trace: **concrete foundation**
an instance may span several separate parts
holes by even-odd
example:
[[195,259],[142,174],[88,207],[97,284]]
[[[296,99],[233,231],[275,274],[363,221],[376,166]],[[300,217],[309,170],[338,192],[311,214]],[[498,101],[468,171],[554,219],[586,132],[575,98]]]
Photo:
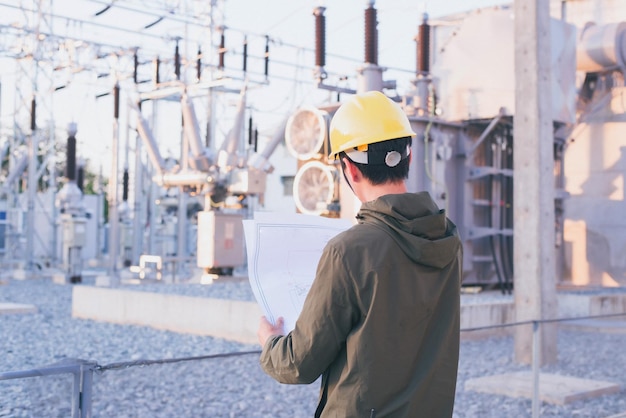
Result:
[[580,332],[599,332],[613,334],[626,334],[626,320],[604,319],[580,319],[582,320],[569,321],[561,323],[560,328]]
[[[620,385],[612,382],[600,381],[543,373],[539,374],[539,399],[545,402],[562,405],[573,402],[599,396],[618,393],[621,389]],[[533,388],[533,376],[531,372],[519,372],[499,375],[481,377],[467,380],[465,384],[465,390],[470,390],[478,392],[516,397],[532,398]]]
[[251,344],[257,343],[256,332],[261,314],[261,310],[255,302],[236,301],[144,292],[139,291],[85,286],[77,286],[73,288],[72,307],[72,316],[76,318],[87,319],[123,324],[142,325],[164,330],[216,337]]
[[0,303],[0,315],[7,314],[24,314],[37,313],[38,311],[37,307],[33,305],[26,304],[8,303]]
[[[141,292],[141,285],[135,286],[130,290],[126,287],[105,287],[78,285],[73,288],[72,315],[77,318],[96,320],[115,323],[139,325],[172,331],[224,338],[246,343],[257,343],[256,331],[262,311],[255,302],[215,299],[145,292]],[[465,297],[461,307],[461,327],[463,340],[505,335],[511,335],[515,327],[494,327],[515,322],[515,310],[512,298],[489,302],[477,302]],[[559,317],[578,317],[610,313],[626,313],[626,293],[613,293],[604,294],[559,294]],[[603,320],[604,328],[608,328],[611,323],[615,333],[620,331],[619,322]],[[583,323],[575,321],[560,322],[561,326],[583,325]],[[481,300],[482,296],[478,295],[476,300]],[[626,321],[626,317],[617,317],[621,319]],[[585,323],[587,327],[593,324]]]
[[622,292],[604,292],[600,291],[592,292],[582,292],[568,292],[560,293],[558,297],[559,305],[559,312],[562,317],[588,316],[612,314],[626,313],[626,291]]

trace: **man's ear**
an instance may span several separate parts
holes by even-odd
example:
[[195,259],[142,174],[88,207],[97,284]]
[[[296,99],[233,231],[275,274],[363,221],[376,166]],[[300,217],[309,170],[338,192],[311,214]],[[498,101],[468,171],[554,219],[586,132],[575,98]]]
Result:
[[361,173],[355,165],[349,158],[345,157],[344,158],[343,160],[344,164],[344,171],[349,180],[353,183],[358,182],[360,181],[361,177]]

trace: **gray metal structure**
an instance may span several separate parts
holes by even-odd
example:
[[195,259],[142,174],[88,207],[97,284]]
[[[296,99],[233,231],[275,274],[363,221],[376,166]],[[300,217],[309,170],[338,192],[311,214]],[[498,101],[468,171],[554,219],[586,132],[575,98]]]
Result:
[[[496,286],[509,293],[513,285],[513,248],[515,219],[513,211],[514,149],[515,80],[513,10],[505,5],[456,15],[429,26],[427,15],[419,29],[417,67],[412,90],[399,96],[382,81],[383,68],[371,75],[373,79],[363,83],[360,90],[375,89],[382,90],[402,104],[417,135],[413,145],[413,161],[408,186],[413,191],[428,190],[458,226],[464,241],[464,262],[465,284]],[[589,263],[596,284],[615,285],[623,276],[623,265],[618,256],[624,240],[617,236],[624,226],[616,212],[620,204],[610,202],[612,228],[605,227],[593,214],[593,208],[582,198],[571,199],[571,174],[585,156],[567,157],[574,137],[582,135],[588,141],[587,127],[601,125],[618,134],[611,125],[623,119],[615,110],[623,81],[626,56],[626,24],[617,22],[581,25],[579,16],[571,13],[578,27],[557,16],[549,19],[551,54],[549,59],[552,132],[553,170],[543,181],[554,186],[554,218],[555,268],[558,281],[567,283],[570,275],[583,276],[572,264]],[[308,203],[314,212],[331,216],[351,217],[358,206],[340,177],[335,175],[335,184],[329,187],[324,183],[294,185],[294,195],[317,196],[318,202]],[[318,117],[308,117],[308,124],[299,124],[297,132],[286,131],[288,148],[296,149],[303,144],[319,144],[319,137],[327,139],[328,122],[339,101],[318,105]],[[611,255],[597,254],[587,246],[587,254],[579,254],[585,249],[583,221],[573,224],[568,218],[569,213],[595,227],[593,232],[604,235]],[[326,142],[315,149],[302,148],[298,157],[303,160],[311,159],[328,164],[328,170],[336,172],[336,167],[325,159]],[[315,9],[317,46],[326,42],[320,21],[327,9]],[[325,60],[319,52],[315,72],[324,90],[334,90],[323,78]],[[300,108],[291,117],[301,119],[314,113],[311,109]],[[374,32],[366,27],[366,63],[378,61],[367,54],[368,34]],[[620,178],[619,162],[609,157],[615,163],[608,169]],[[296,179],[304,177],[304,170],[312,170],[307,164],[300,165]],[[608,145],[608,138],[601,140],[619,155],[619,146]],[[365,17],[371,14],[373,3],[369,1]],[[621,198],[619,188],[609,199]],[[339,197],[325,192],[331,189],[338,190]],[[576,9],[586,7],[581,2],[574,5]],[[582,238],[578,237],[575,228],[581,229]],[[337,87],[337,93],[351,93]]]

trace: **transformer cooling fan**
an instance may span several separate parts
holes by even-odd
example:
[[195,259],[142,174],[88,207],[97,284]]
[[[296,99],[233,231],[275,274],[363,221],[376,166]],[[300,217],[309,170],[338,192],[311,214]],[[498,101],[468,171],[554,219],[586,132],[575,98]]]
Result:
[[327,211],[328,204],[332,202],[335,190],[335,168],[324,164],[318,161],[311,161],[304,164],[298,171],[294,179],[293,193],[296,206],[301,213],[315,215],[319,215]]
[[302,107],[295,112],[288,120],[285,129],[285,140],[288,151],[295,157],[300,160],[308,160],[317,157],[324,143],[326,137],[327,125],[326,119],[327,115],[325,112],[313,107]]

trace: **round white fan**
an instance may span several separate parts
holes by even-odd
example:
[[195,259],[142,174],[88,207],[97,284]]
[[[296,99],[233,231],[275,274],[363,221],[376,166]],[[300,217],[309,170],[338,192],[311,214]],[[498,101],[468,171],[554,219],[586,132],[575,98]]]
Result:
[[328,204],[331,203],[334,196],[335,186],[335,168],[324,164],[318,161],[310,161],[303,165],[298,171],[294,179],[293,189],[293,193],[296,206],[301,213],[315,215],[319,215],[327,211]]
[[324,143],[326,137],[327,127],[327,113],[316,108],[312,107],[303,107],[299,109],[288,119],[285,130],[285,140],[288,151],[295,157],[300,160],[308,160],[317,156]]

